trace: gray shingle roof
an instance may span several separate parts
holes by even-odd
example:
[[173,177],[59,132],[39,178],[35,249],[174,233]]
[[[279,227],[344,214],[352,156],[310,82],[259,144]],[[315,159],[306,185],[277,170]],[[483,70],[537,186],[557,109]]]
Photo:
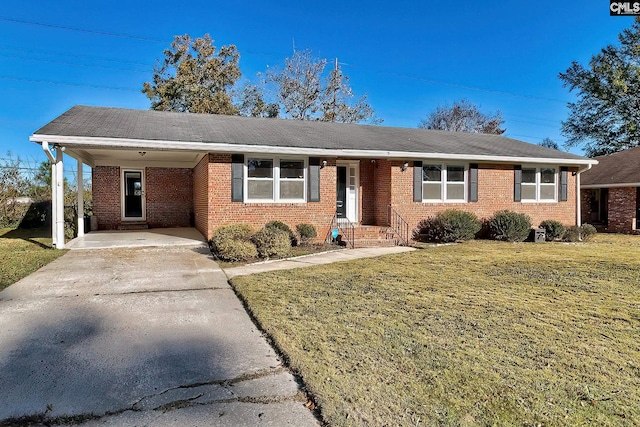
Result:
[[500,136],[381,126],[344,124],[217,115],[165,112],[101,107],[75,106],[35,132],[34,136],[60,136],[126,139],[157,141],[159,145],[164,141],[201,143],[217,143],[317,149],[346,149],[376,151],[391,151],[413,153],[453,154],[460,156],[491,156],[554,159],[585,160],[582,157]]
[[581,175],[581,185],[600,185],[604,187],[611,185],[623,184],[640,183],[640,147],[633,148],[609,155],[596,157],[595,158],[599,163]]

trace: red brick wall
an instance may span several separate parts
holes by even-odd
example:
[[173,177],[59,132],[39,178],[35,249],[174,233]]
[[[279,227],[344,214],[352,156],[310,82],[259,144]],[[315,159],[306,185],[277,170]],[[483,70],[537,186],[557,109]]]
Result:
[[208,187],[209,179],[208,175],[209,155],[207,154],[200,161],[193,170],[193,205],[195,226],[202,235],[206,236],[208,232]]
[[375,224],[375,204],[376,200],[375,181],[375,173],[377,162],[373,163],[370,160],[366,159],[360,162],[360,185],[359,189],[360,193],[360,222],[363,224]]
[[146,222],[153,228],[180,227],[188,227],[192,225],[193,219],[193,197],[192,170],[187,168],[163,168],[147,167],[145,171]]
[[93,213],[96,217],[98,221],[98,229],[103,230],[116,229],[120,223],[121,219],[121,205],[120,168],[116,166],[94,166],[92,170]]
[[235,223],[247,223],[258,229],[268,222],[275,220],[283,221],[294,230],[296,225],[300,223],[311,223],[316,227],[319,239],[324,239],[335,211],[336,189],[336,173],[335,160],[327,159],[328,165],[320,170],[321,177],[320,202],[300,203],[253,203],[231,202],[231,155],[225,154],[210,154],[208,169],[208,231],[206,235],[209,239],[213,231],[220,226]]
[[[400,171],[403,161],[392,161],[390,171],[392,185],[391,196],[391,203],[398,212],[409,224],[412,230],[422,220],[434,215],[440,211],[451,208],[474,212],[480,218],[489,218],[497,211],[506,209],[524,213],[530,216],[534,227],[542,221],[548,219],[555,219],[567,225],[576,225],[576,204],[575,177],[568,173],[568,201],[553,203],[525,203],[513,201],[514,183],[514,176],[513,165],[502,165],[480,164],[478,172],[478,202],[458,203],[431,203],[413,202],[413,167],[409,167],[405,172]],[[383,196],[379,203],[385,203]]]
[[[177,227],[190,226],[193,215],[193,188],[190,168],[145,168],[145,190],[147,223],[152,227]],[[121,222],[121,168],[117,166],[97,166],[92,169],[93,211],[98,220],[98,228],[102,230],[117,229]]]
[[608,224],[607,231],[628,233],[635,229],[634,224],[636,213],[636,187],[623,187],[619,188],[609,188],[608,218]]

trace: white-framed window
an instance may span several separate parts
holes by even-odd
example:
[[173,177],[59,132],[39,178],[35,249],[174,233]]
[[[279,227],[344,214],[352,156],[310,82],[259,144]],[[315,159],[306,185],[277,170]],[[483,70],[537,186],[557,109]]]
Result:
[[432,202],[436,201],[443,202],[466,202],[467,186],[467,166],[463,165],[450,165],[425,162],[423,165],[423,201],[428,202]]
[[245,163],[246,170],[245,201],[250,202],[306,202],[306,159],[284,157],[280,158],[261,156],[248,156]]
[[521,201],[530,202],[553,202],[557,201],[558,169],[554,167],[541,166],[543,167],[522,167],[521,197]]

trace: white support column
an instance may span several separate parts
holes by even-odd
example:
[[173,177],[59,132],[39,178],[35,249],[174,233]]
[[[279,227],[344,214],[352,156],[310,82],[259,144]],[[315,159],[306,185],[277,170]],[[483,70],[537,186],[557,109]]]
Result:
[[577,226],[581,226],[581,200],[582,202],[581,195],[580,184],[581,180],[580,176],[580,172],[579,171],[576,175],[576,193],[577,197],[576,206],[576,224]]
[[56,170],[56,200],[54,205],[56,209],[56,218],[55,216],[56,224],[55,230],[56,240],[56,249],[63,249],[65,246],[64,219],[64,179],[63,156],[63,148],[59,146],[56,149],[56,160],[55,164]]
[[84,227],[84,213],[83,182],[83,164],[82,160],[78,159],[77,162],[77,207],[78,205],[77,212],[78,217],[77,234],[78,237],[84,236],[85,232]]
[[57,195],[57,164],[55,158],[51,163],[51,214],[52,246],[57,247]]

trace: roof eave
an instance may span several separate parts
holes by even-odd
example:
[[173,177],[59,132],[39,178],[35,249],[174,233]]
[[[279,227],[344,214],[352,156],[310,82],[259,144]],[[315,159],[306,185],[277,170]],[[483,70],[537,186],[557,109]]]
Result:
[[397,159],[444,159],[475,162],[558,164],[569,165],[594,165],[598,163],[596,159],[580,158],[558,158],[511,156],[479,155],[452,153],[408,152],[403,151],[340,149],[333,149],[237,144],[210,142],[191,142],[162,140],[161,148],[158,140],[118,138],[66,136],[55,135],[35,134],[29,137],[30,141],[40,143],[45,142],[68,146],[76,146],[84,148],[123,149],[137,149],[170,151],[174,150],[183,151],[216,152],[234,153],[279,154],[340,157],[380,158]]

